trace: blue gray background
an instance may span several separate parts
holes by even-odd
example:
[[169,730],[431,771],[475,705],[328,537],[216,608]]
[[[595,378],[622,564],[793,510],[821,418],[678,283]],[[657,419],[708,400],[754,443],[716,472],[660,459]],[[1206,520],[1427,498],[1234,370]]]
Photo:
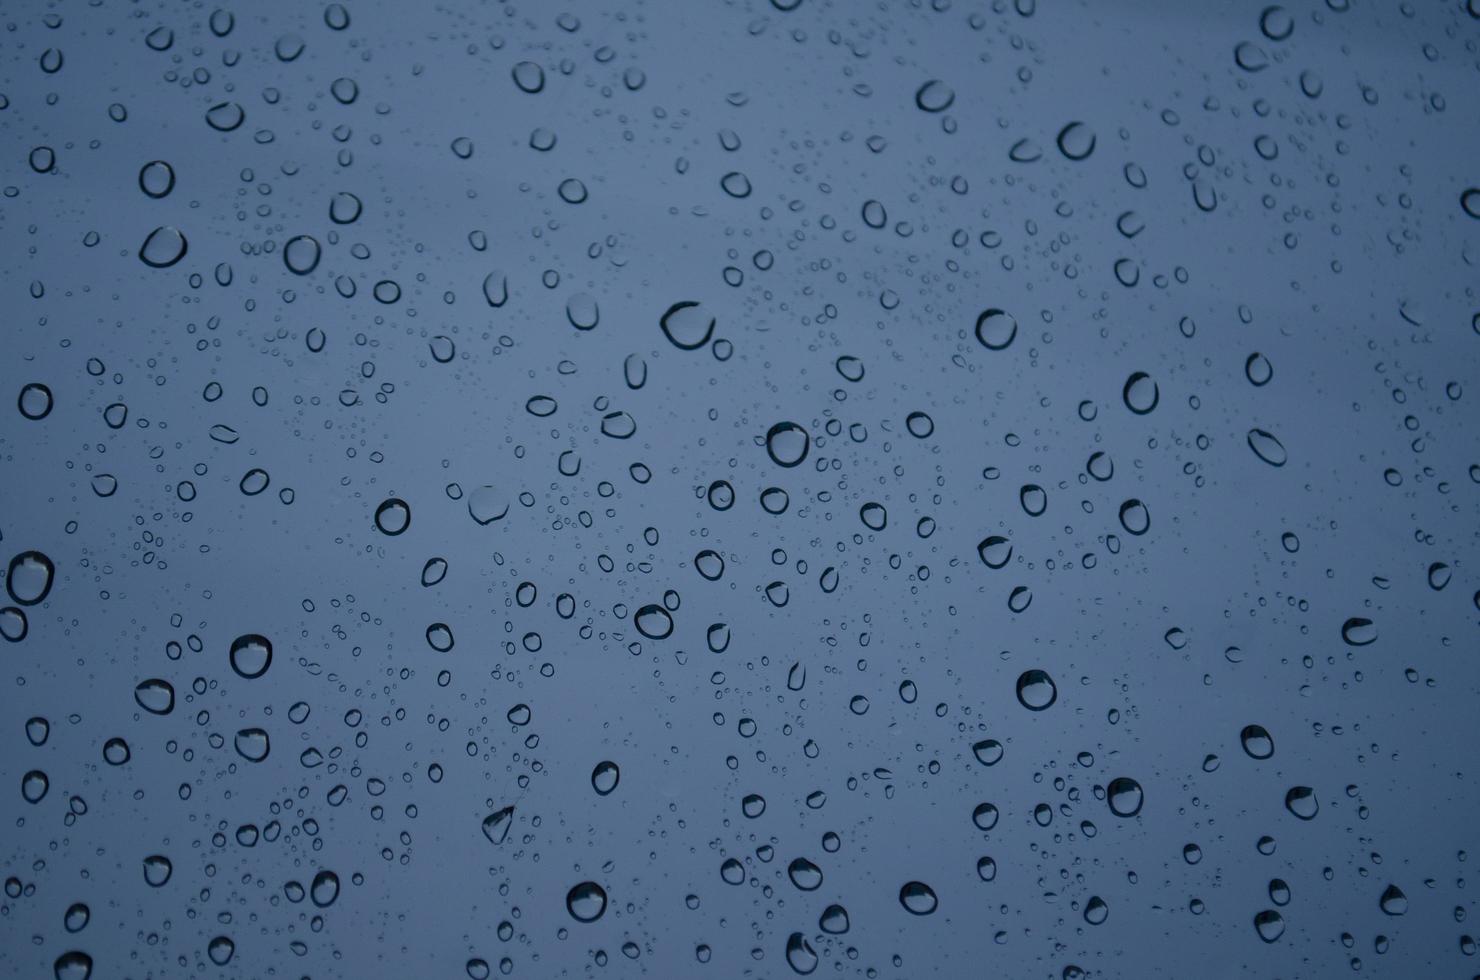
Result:
[[[1472,976],[1477,657],[1480,333],[1480,7],[1471,2],[795,2],[233,4],[105,3],[9,5],[0,19],[4,356],[0,358],[0,565],[36,550],[55,567],[41,602],[36,561],[13,566],[4,603],[0,970],[15,977],[786,977]],[[671,343],[659,319],[681,301],[714,333],[696,350]],[[251,633],[271,640],[273,663],[256,679],[232,671],[232,641]],[[783,420],[809,432],[807,459],[779,467],[764,439]],[[1048,672],[1058,697],[1045,711],[1024,708],[1015,683],[1029,669]],[[588,880],[608,895],[600,919],[578,922],[565,897]],[[1017,322],[1007,347],[978,342],[978,317],[997,308]],[[657,640],[636,629],[638,609],[667,601],[675,628]],[[1112,812],[1105,788],[1124,776],[1143,789],[1136,816]],[[174,687],[172,712],[144,711],[135,686],[158,677]],[[410,528],[388,536],[374,515],[393,496],[410,506]],[[1124,389],[1138,371],[1156,384],[1156,408],[1132,412]],[[910,914],[899,896],[915,880],[937,896],[931,915]],[[167,162],[175,182],[158,198],[140,186],[150,161]],[[1268,730],[1274,755],[1257,760],[1240,743],[1245,725]],[[1012,543],[1005,566],[988,567],[977,545],[994,534]],[[324,906],[302,893],[326,870],[341,884]],[[596,793],[592,770],[607,759],[621,770],[615,791]],[[1285,805],[1294,787],[1314,790],[1313,820]],[[1139,536],[1118,515],[1134,499],[1151,518]],[[237,750],[248,729],[267,732],[265,759]],[[822,871],[815,891],[794,884],[796,858]],[[715,582],[695,567],[707,548],[725,562]],[[506,833],[484,834],[484,818],[513,806]],[[833,904],[847,909],[848,932],[821,928]],[[155,854],[174,869],[157,888],[145,876]],[[760,506],[769,486],[790,497],[781,515]],[[1020,500],[1027,484],[1047,496],[1037,517]],[[991,738],[1003,754],[988,767],[972,747]]]

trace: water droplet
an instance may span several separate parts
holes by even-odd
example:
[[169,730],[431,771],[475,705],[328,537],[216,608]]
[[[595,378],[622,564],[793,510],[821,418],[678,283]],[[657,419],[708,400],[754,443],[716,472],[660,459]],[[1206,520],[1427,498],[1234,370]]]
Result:
[[18,408],[23,417],[29,420],[35,421],[43,419],[51,412],[54,403],[52,393],[49,387],[44,384],[32,382],[23,386],[18,397]]
[[1319,804],[1314,790],[1307,786],[1295,786],[1288,790],[1285,797],[1285,804],[1290,813],[1302,820],[1311,820],[1319,813]]
[[1110,782],[1106,788],[1106,798],[1110,809],[1116,816],[1124,818],[1134,817],[1140,812],[1143,802],[1143,792],[1139,782],[1128,777],[1118,777]]
[[486,838],[492,843],[496,845],[502,844],[506,838],[512,825],[515,807],[511,805],[502,808],[488,815],[482,822],[482,830]]
[[929,113],[939,113],[950,107],[954,103],[955,91],[942,80],[929,80],[919,87],[915,94],[915,102],[918,108]]
[[174,265],[184,257],[188,249],[188,243],[183,233],[171,226],[160,226],[148,235],[139,250],[139,257],[145,264],[153,268],[166,268]]
[[53,967],[55,980],[89,980],[93,965],[93,960],[87,953],[79,951],[70,951],[64,953],[55,960]]
[[732,171],[724,175],[721,179],[721,187],[730,197],[741,199],[748,197],[752,191],[751,183],[746,175],[737,171]]
[[398,536],[409,528],[411,521],[411,510],[408,503],[398,497],[390,497],[379,504],[374,514],[374,522],[378,530],[389,536]]
[[1145,372],[1135,372],[1128,377],[1123,389],[1123,402],[1132,412],[1138,415],[1148,414],[1156,408],[1159,401],[1159,387]]
[[6,580],[6,589],[13,600],[23,606],[32,606],[44,601],[51,589],[54,577],[55,567],[50,558],[38,551],[30,550],[15,555],[9,563]]
[[1044,670],[1032,669],[1021,673],[1016,684],[1016,692],[1019,702],[1026,708],[1033,711],[1042,711],[1053,705],[1057,696],[1056,686],[1049,675]]
[[682,350],[693,350],[702,347],[709,341],[717,321],[698,302],[682,301],[671,306],[661,317],[660,326],[671,343]]
[[1241,730],[1240,738],[1243,749],[1252,759],[1261,760],[1270,758],[1274,752],[1273,740],[1267,730],[1258,725],[1248,725]]
[[1406,914],[1408,907],[1408,901],[1404,892],[1395,885],[1389,884],[1380,896],[1379,903],[1380,908],[1383,913],[1390,916],[1400,916]]
[[980,763],[988,767],[996,765],[1004,757],[1004,748],[1000,742],[994,739],[986,739],[975,743],[972,747],[974,755]]
[[265,674],[272,662],[273,649],[270,641],[265,637],[258,634],[244,634],[232,642],[229,652],[229,661],[233,670],[244,679],[256,679]]
[[916,881],[911,881],[902,886],[899,895],[900,904],[912,914],[922,916],[931,914],[938,908],[938,901],[936,895],[930,887],[922,882]]
[[1008,347],[1014,340],[1018,327],[1017,322],[1014,317],[1002,310],[990,307],[979,315],[976,322],[975,333],[980,344],[990,350],[999,351]]
[[1046,492],[1042,487],[1035,484],[1025,484],[1020,489],[1019,493],[1020,505],[1026,514],[1033,517],[1038,517],[1045,513],[1047,505],[1047,499]]
[[468,497],[468,510],[471,517],[480,525],[485,526],[502,519],[507,515],[510,505],[509,498],[505,493],[491,485],[477,487]]
[[514,65],[511,73],[516,86],[522,91],[529,94],[536,94],[542,91],[545,85],[545,74],[543,68],[538,64],[531,61],[521,61]]
[[317,267],[321,256],[321,247],[318,241],[309,235],[298,235],[288,240],[283,247],[284,262],[289,271],[297,275],[308,275]]
[[591,784],[596,793],[601,796],[607,796],[617,788],[620,778],[620,771],[618,765],[614,762],[608,760],[598,763],[594,768],[591,775]]
[[143,193],[154,199],[161,199],[169,195],[175,185],[176,177],[173,169],[169,163],[161,160],[154,160],[143,165],[138,176],[138,184]]
[[1254,916],[1254,925],[1259,938],[1266,943],[1273,943],[1281,937],[1285,930],[1285,924],[1283,918],[1276,910],[1263,910]]
[[156,854],[148,856],[143,859],[143,872],[146,883],[152,887],[161,887],[168,882],[172,874],[173,866],[169,858],[163,855]]
[[578,884],[571,888],[566,897],[566,906],[572,918],[583,923],[593,922],[601,918],[607,906],[607,896],[603,888],[595,882],[587,881]]
[[1378,636],[1377,628],[1371,619],[1359,617],[1353,617],[1346,620],[1341,627],[1341,634],[1344,641],[1351,646],[1365,646],[1374,642]]
[[266,759],[270,751],[270,740],[267,732],[260,728],[253,727],[239,730],[234,737],[234,746],[237,752],[242,758],[254,763],[261,762]]
[[1122,503],[1119,510],[1119,519],[1122,526],[1128,533],[1139,536],[1144,534],[1149,530],[1150,522],[1149,512],[1144,503],[1137,499],[1132,498]]
[[314,877],[310,886],[310,897],[314,905],[320,908],[330,907],[338,897],[340,889],[340,882],[338,877],[333,871],[321,870]]
[[674,627],[672,616],[663,606],[655,604],[647,604],[638,609],[634,617],[634,623],[639,632],[647,638],[657,640],[664,639],[671,635]]
[[1071,161],[1082,161],[1092,154],[1096,145],[1096,134],[1086,123],[1076,121],[1068,124],[1061,129],[1056,138],[1057,145],[1062,154]]
[[1271,432],[1258,428],[1250,428],[1247,437],[1248,445],[1258,458],[1272,466],[1279,467],[1284,465],[1287,460],[1287,454],[1284,446]]
[[205,120],[211,128],[221,132],[228,132],[233,131],[241,126],[245,119],[245,113],[242,107],[234,102],[226,101],[214,105],[207,110]]
[[785,957],[789,966],[799,975],[808,975],[814,972],[819,964],[819,958],[803,934],[799,932],[793,932],[787,940],[785,951]]
[[1011,560],[1013,549],[1009,540],[1003,536],[993,535],[984,539],[978,544],[977,549],[980,560],[990,569],[1001,569]]
[[45,773],[39,770],[31,770],[23,775],[21,781],[21,794],[24,801],[30,804],[38,804],[43,800],[49,789],[49,779]]
[[772,425],[765,437],[766,449],[773,462],[780,466],[789,468],[797,466],[805,460],[809,452],[810,440],[808,432],[798,424],[786,420]]

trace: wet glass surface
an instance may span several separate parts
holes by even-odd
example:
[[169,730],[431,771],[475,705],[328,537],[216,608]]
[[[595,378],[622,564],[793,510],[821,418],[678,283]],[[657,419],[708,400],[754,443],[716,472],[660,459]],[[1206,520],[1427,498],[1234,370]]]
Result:
[[538,4],[252,3],[225,7],[11,4],[0,49],[0,233],[4,321],[0,375],[0,681],[0,972],[14,977],[904,977],[1471,976],[1478,972],[1471,891],[1480,503],[1480,0],[1256,4],[783,0]]

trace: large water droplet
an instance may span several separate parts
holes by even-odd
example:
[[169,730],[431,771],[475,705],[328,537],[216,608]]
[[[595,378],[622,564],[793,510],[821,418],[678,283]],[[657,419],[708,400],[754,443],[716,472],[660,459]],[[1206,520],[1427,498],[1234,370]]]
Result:
[[928,915],[934,912],[938,906],[938,900],[933,890],[923,882],[911,881],[902,886],[899,895],[900,903],[906,910],[915,915]]
[[698,302],[683,301],[674,304],[660,317],[660,325],[665,335],[676,346],[684,350],[694,350],[709,342],[717,321]]
[[179,262],[187,253],[188,243],[183,233],[173,226],[159,226],[148,235],[139,250],[139,258],[147,265],[153,268],[167,268]]
[[1033,711],[1042,711],[1053,705],[1057,696],[1056,686],[1047,672],[1039,669],[1032,669],[1021,673],[1016,684],[1016,692],[1019,702],[1026,708]]
[[579,922],[588,923],[598,920],[604,913],[607,903],[607,896],[603,888],[595,882],[585,881],[571,888],[566,897],[567,908],[571,916]]
[[273,652],[272,644],[267,638],[258,634],[247,634],[238,637],[231,645],[229,652],[229,661],[232,668],[238,675],[246,679],[253,679],[261,677],[271,665]]
[[773,462],[787,468],[797,466],[805,460],[809,452],[810,440],[808,432],[798,424],[787,421],[775,423],[766,433],[765,440],[766,449]]

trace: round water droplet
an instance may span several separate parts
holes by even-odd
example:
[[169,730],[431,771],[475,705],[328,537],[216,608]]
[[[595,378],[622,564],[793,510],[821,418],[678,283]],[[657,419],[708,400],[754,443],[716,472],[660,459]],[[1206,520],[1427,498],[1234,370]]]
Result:
[[234,740],[234,745],[237,752],[241,757],[251,762],[260,762],[266,759],[270,751],[270,742],[268,734],[264,729],[252,727],[239,730],[236,734]]
[[258,634],[244,634],[232,642],[229,652],[229,661],[232,668],[240,677],[247,679],[256,679],[265,674],[271,664],[273,651],[271,642],[265,637]]
[[127,741],[120,737],[113,737],[106,741],[103,748],[103,755],[106,762],[114,766],[121,766],[130,761],[131,751]]
[[814,863],[807,859],[799,857],[790,862],[787,870],[789,878],[795,887],[804,891],[812,891],[820,887],[823,881],[823,875],[821,869]]
[[794,467],[802,463],[807,457],[810,445],[810,438],[808,432],[798,424],[786,420],[772,425],[765,435],[766,450],[773,462],[783,467]]
[[1302,820],[1311,820],[1319,813],[1319,804],[1313,788],[1306,786],[1296,786],[1288,790],[1285,797],[1285,804],[1290,813]]
[[521,61],[514,65],[511,73],[516,86],[522,91],[529,94],[535,94],[541,92],[545,85],[545,74],[543,68],[537,63],[530,61]]
[[139,250],[139,258],[147,265],[153,268],[166,268],[174,265],[184,257],[188,249],[188,243],[183,233],[171,226],[160,226],[148,235]]
[[1000,762],[1004,755],[1004,748],[1000,742],[994,739],[986,739],[975,743],[972,747],[973,752],[978,761],[985,766],[992,766]]
[[377,508],[374,514],[374,522],[378,530],[389,536],[398,536],[409,528],[411,521],[411,510],[408,503],[398,497],[391,497],[382,502]]
[[363,210],[362,201],[355,195],[348,192],[338,192],[331,197],[329,215],[332,222],[336,224],[347,224],[355,222],[360,216]]
[[634,623],[639,632],[647,638],[656,640],[665,639],[673,632],[674,624],[671,614],[663,606],[655,604],[647,604],[638,609],[634,617]]
[[577,293],[568,300],[566,308],[567,319],[573,327],[582,330],[592,330],[598,325],[600,317],[597,301],[587,293]]
[[317,267],[321,256],[321,247],[318,241],[309,235],[298,235],[288,240],[285,244],[283,250],[284,261],[287,268],[296,275],[308,275]]
[[168,882],[172,874],[173,867],[169,858],[163,855],[156,854],[148,856],[143,859],[143,872],[146,883],[152,887],[161,887]]
[[1047,500],[1046,492],[1042,487],[1035,484],[1026,484],[1021,487],[1019,492],[1020,504],[1025,513],[1036,518],[1046,512]]
[[915,94],[915,103],[920,110],[930,113],[942,112],[953,104],[955,96],[954,90],[943,81],[936,79],[927,81],[918,88]]
[[160,199],[166,197],[174,188],[176,177],[173,169],[169,163],[161,160],[156,160],[144,164],[139,173],[138,178],[139,187],[149,198]]
[[1261,760],[1270,758],[1275,753],[1272,738],[1266,729],[1258,725],[1248,725],[1241,730],[1240,738],[1243,749],[1252,759]]
[[1019,702],[1026,708],[1033,711],[1042,711],[1053,705],[1057,696],[1056,686],[1050,676],[1044,670],[1032,669],[1021,673],[1016,684],[1016,692]]
[[694,560],[695,568],[704,579],[711,581],[716,581],[724,574],[725,564],[723,558],[716,552],[710,549],[705,549],[697,554]]
[[53,963],[54,977],[58,980],[89,980],[93,966],[93,961],[89,954],[81,951],[69,951],[58,957]]
[[721,179],[721,188],[731,197],[739,199],[748,197],[752,191],[751,183],[744,173],[733,171],[724,175]]
[[1096,145],[1096,134],[1086,123],[1075,121],[1068,124],[1059,131],[1056,140],[1059,149],[1066,158],[1073,161],[1082,161],[1092,154]]
[[717,321],[698,302],[683,301],[674,304],[660,317],[660,326],[671,343],[683,350],[694,350],[703,346],[709,341]]
[[988,567],[992,569],[1002,569],[1011,559],[1014,550],[1009,540],[1003,536],[993,535],[984,539],[978,544],[977,549],[980,560]]
[[1134,817],[1140,812],[1143,802],[1143,792],[1139,782],[1128,777],[1118,777],[1110,782],[1106,788],[1106,798],[1110,809],[1116,816],[1125,818]]
[[990,307],[978,316],[975,327],[975,334],[980,344],[988,349],[996,351],[1005,349],[1014,341],[1018,326],[1014,317],[1002,310]]
[[310,886],[310,898],[317,907],[323,908],[331,906],[338,897],[340,889],[340,882],[338,877],[333,871],[321,870],[314,877]]
[[49,787],[49,779],[45,772],[38,770],[32,770],[23,774],[21,781],[21,794],[24,801],[33,805],[41,802],[47,794]]
[[617,788],[620,778],[620,771],[618,765],[614,762],[607,760],[598,763],[594,768],[591,775],[591,784],[596,793],[601,796],[607,796]]
[[13,600],[24,607],[41,603],[50,592],[56,568],[48,556],[38,551],[31,550],[19,553],[12,558],[7,569],[6,589]]
[[18,397],[18,408],[23,417],[29,420],[36,421],[43,419],[51,412],[54,402],[50,388],[45,384],[33,382],[23,386]]
[[1128,533],[1138,536],[1144,534],[1149,530],[1150,522],[1149,512],[1144,503],[1137,499],[1132,498],[1122,503],[1119,510],[1119,519],[1122,526]]
[[902,886],[899,895],[900,904],[912,914],[922,916],[932,914],[938,908],[938,900],[933,890],[923,882],[911,881]]
[[566,897],[566,903],[570,916],[581,923],[592,923],[602,917],[607,905],[607,896],[603,888],[595,882],[587,881],[578,884],[571,888]]
[[1280,938],[1285,930],[1285,924],[1281,915],[1276,910],[1263,910],[1254,916],[1254,925],[1259,938],[1267,943],[1272,943]]
[[1148,414],[1156,408],[1159,401],[1159,387],[1145,372],[1135,372],[1128,377],[1123,389],[1123,402],[1134,413],[1140,415]]
[[207,110],[205,119],[210,127],[221,132],[230,132],[238,128],[244,123],[245,113],[242,107],[234,102],[226,101],[214,105]]
[[507,515],[510,505],[509,497],[500,490],[489,484],[477,488],[468,495],[468,511],[477,524],[486,526],[503,518]]
[[883,505],[876,502],[870,502],[863,505],[860,509],[860,518],[863,524],[871,530],[876,532],[881,531],[887,526],[887,512]]
[[1245,371],[1247,379],[1255,386],[1263,386],[1271,380],[1273,372],[1271,363],[1263,354],[1256,352],[1249,355],[1245,363]]
[[167,715],[173,710],[175,699],[174,687],[163,679],[154,678],[145,680],[136,685],[134,693],[136,703],[145,710],[155,715]]

